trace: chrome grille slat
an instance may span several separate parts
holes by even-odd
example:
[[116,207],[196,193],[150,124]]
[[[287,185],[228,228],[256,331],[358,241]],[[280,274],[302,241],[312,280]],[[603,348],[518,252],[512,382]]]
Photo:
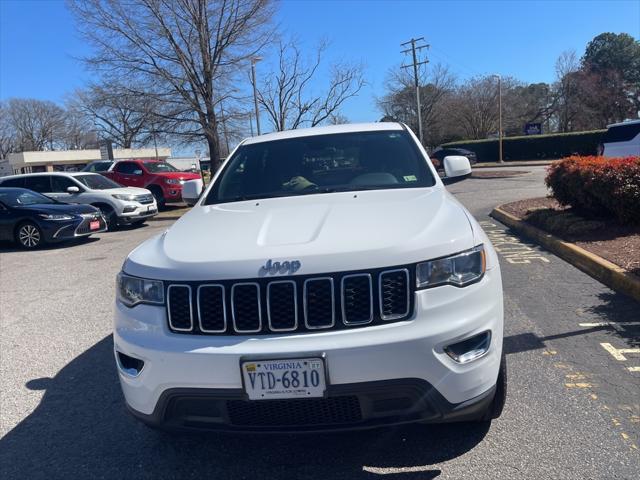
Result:
[[[200,330],[206,333],[222,333],[226,331],[227,327],[227,318],[226,309],[225,290],[224,286],[220,284],[203,284],[198,286],[197,291],[197,307]],[[212,323],[221,323],[221,328],[210,328]],[[220,297],[216,298],[215,290]],[[210,296],[207,298],[207,291],[209,291]],[[219,301],[221,305],[215,305]],[[207,327],[204,326],[207,322]]]
[[[256,333],[261,331],[262,327],[262,312],[260,294],[260,285],[255,282],[240,282],[233,285],[231,289],[231,305],[234,330],[239,333]],[[256,304],[245,304],[236,299],[236,295],[248,295],[247,299],[250,300],[251,294],[246,287],[253,287],[255,291]],[[254,321],[257,320],[257,326],[254,328],[239,328],[237,324]],[[240,293],[241,288],[244,292]]]
[[[373,299],[372,276],[367,273],[344,275],[341,281],[341,302],[343,323],[346,325],[359,325],[371,323],[373,319]],[[368,291],[368,295],[362,292],[363,288]],[[363,285],[362,280],[366,281],[368,285]],[[362,315],[368,310],[368,314]]]
[[[191,293],[191,286],[184,284],[173,284],[168,287],[167,302],[168,321],[172,330],[183,332],[189,332],[193,330],[193,313]],[[189,327],[180,326],[177,322],[184,323],[186,315],[184,311],[187,307],[185,303],[188,305],[188,312]],[[183,290],[180,294],[172,292],[177,292],[185,289],[187,294],[186,303],[184,300],[184,292]]]
[[[332,277],[318,277],[305,280],[303,288],[303,297],[305,324],[306,328],[313,330],[330,328],[335,325],[335,299],[334,282]],[[325,283],[325,288],[328,286],[330,290],[330,323],[326,323],[318,322],[318,317],[323,317],[322,313],[326,313],[327,305],[319,305],[323,299],[319,299],[317,293],[313,294],[309,291],[313,289],[310,285],[320,282]],[[317,312],[324,308],[326,312]]]
[[[267,286],[267,312],[269,327],[271,331],[278,332],[292,331],[297,329],[298,325],[298,306],[296,282],[292,280],[270,281]],[[287,285],[291,285],[293,301],[290,304],[285,300],[273,298],[277,294],[273,291]],[[278,327],[274,325],[277,322],[282,321],[284,316],[292,316],[288,319],[293,321],[292,327]],[[280,292],[279,295],[287,295],[287,292]],[[271,312],[276,309],[281,310],[278,312]],[[292,308],[292,312],[287,312],[287,310]],[[276,316],[280,318],[272,318]]]
[[[378,287],[378,292],[380,315],[381,319],[387,321],[404,317],[408,315],[410,308],[410,298],[409,271],[406,269],[396,269],[383,271],[379,274]],[[402,302],[406,304],[402,310]]]

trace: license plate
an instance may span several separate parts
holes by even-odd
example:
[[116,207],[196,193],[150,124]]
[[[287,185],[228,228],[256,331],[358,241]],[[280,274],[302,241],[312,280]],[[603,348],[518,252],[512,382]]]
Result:
[[100,227],[100,222],[98,221],[91,221],[89,225],[90,230],[98,230]]
[[324,365],[322,358],[301,358],[297,359],[267,360],[243,362],[241,366],[245,390],[250,400],[320,397],[324,395],[326,384]]

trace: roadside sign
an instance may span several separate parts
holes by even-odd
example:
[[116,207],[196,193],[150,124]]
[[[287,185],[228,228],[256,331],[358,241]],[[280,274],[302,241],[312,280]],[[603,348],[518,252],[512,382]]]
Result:
[[100,154],[101,160],[112,160],[114,159],[113,155],[113,151],[112,142],[110,141],[106,140],[100,142]]
[[542,134],[542,124],[540,123],[526,123],[524,129],[524,134],[527,135],[537,135]]

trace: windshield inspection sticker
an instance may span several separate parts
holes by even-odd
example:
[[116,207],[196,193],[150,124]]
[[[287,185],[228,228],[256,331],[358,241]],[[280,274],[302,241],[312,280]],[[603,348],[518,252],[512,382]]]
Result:
[[408,176],[403,176],[403,179],[408,182],[413,182],[417,181],[417,179],[415,175],[406,175]]

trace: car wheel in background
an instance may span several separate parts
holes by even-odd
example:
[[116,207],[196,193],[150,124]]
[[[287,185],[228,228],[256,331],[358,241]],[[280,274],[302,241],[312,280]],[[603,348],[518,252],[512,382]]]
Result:
[[114,209],[108,205],[101,204],[99,205],[95,205],[100,211],[105,220],[107,227],[107,231],[112,231],[116,229],[118,225],[117,222],[117,218]]
[[23,249],[35,249],[44,243],[42,232],[38,226],[31,222],[24,222],[16,229],[15,240]]
[[151,192],[155,199],[157,204],[158,210],[164,209],[166,205],[166,202],[161,188],[152,185],[152,186],[147,187]]

